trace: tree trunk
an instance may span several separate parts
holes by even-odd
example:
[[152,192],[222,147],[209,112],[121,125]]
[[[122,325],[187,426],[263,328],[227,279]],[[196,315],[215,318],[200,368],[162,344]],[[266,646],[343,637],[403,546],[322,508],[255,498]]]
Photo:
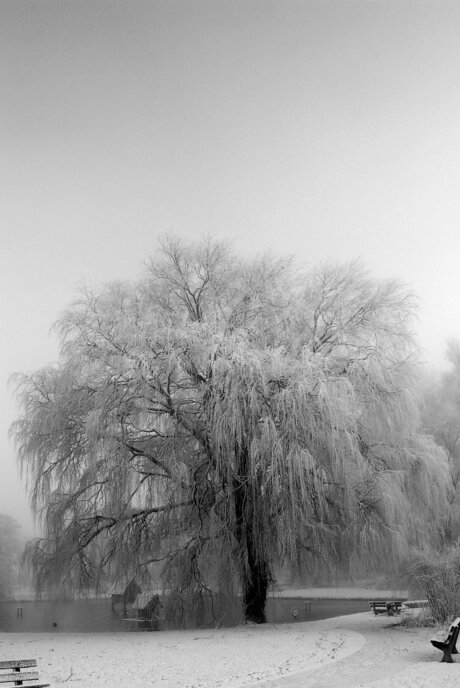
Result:
[[249,479],[248,463],[249,459],[247,450],[240,448],[237,453],[238,475],[234,480],[235,530],[235,537],[238,549],[238,557],[241,574],[241,581],[243,596],[243,610],[245,622],[266,623],[265,609],[269,577],[269,568],[266,557],[261,549],[260,543],[256,543],[254,535],[254,515],[255,510],[254,491]]
[[243,591],[243,610],[245,622],[262,623],[266,623],[265,607],[266,603],[268,584],[268,567],[265,561],[261,561],[255,558],[251,546],[250,537],[246,537],[247,553],[247,566],[243,571],[242,579]]

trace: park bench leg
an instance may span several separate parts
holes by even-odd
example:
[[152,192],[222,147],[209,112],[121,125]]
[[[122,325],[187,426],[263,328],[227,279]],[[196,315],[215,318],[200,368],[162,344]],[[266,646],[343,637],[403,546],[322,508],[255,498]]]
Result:
[[457,627],[454,632],[453,638],[451,646],[451,654],[458,654],[458,651],[456,646],[457,644],[458,638],[460,631],[460,629]]
[[443,659],[440,661],[448,663],[454,663],[455,661],[452,656],[452,654],[458,654],[458,649],[457,651],[456,645],[459,633],[459,628],[455,628],[453,634],[453,635],[448,645],[444,650]]

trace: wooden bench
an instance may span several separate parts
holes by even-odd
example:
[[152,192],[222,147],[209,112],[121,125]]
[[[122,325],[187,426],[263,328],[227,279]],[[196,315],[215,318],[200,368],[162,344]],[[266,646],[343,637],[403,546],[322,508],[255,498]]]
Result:
[[160,622],[165,620],[165,616],[159,616],[155,615],[148,617],[140,615],[123,618],[123,621],[129,631],[158,631]]
[[373,611],[375,615],[381,613],[385,613],[391,616],[395,614],[400,614],[402,605],[402,602],[398,600],[389,601],[385,600],[378,600],[376,601],[369,601],[369,605]]
[[12,684],[18,686],[22,686],[24,681],[27,681],[31,688],[45,688],[51,685],[47,683],[38,683],[39,679],[38,671],[21,671],[25,668],[37,667],[37,659],[27,659],[25,660],[16,660],[0,661],[0,683]]
[[158,626],[161,619],[153,617],[149,619],[141,617],[128,617],[123,619],[126,624],[127,629],[130,631],[147,631],[158,630]]
[[460,630],[460,617],[457,617],[450,627],[446,638],[442,640],[433,637],[431,640],[432,645],[443,652],[442,662],[453,663],[454,661],[451,654],[458,654],[458,650],[456,649],[456,645]]

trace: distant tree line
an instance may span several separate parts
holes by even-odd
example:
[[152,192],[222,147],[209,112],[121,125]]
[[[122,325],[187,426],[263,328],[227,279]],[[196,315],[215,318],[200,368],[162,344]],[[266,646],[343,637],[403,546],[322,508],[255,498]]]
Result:
[[9,599],[13,596],[15,588],[18,582],[18,578],[20,559],[21,545],[18,533],[20,529],[19,524],[11,517],[6,514],[0,513],[0,600],[5,599]]

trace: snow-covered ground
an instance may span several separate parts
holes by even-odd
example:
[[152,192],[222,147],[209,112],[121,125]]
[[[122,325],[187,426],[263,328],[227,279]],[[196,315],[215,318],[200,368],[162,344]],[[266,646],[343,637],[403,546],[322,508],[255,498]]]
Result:
[[74,633],[0,633],[0,659],[37,658],[41,680],[51,683],[52,688],[64,685],[91,688],[144,688],[151,686],[166,688],[239,688],[255,686],[266,688],[357,688],[365,686],[377,688],[457,688],[460,684],[460,664],[441,664],[441,653],[433,648],[429,641],[433,630],[402,627],[398,617],[376,616],[369,612],[320,621],[278,625],[270,624],[259,626],[249,625],[226,629],[185,631],[80,634]]

